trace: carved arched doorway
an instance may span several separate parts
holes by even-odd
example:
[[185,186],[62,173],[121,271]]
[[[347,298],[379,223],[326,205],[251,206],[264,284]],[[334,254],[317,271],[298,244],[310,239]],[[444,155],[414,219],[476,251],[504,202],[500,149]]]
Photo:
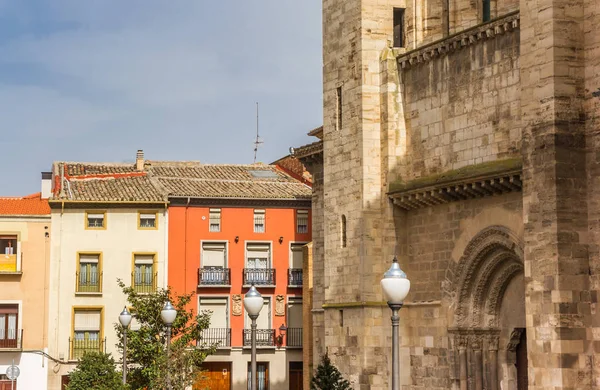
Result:
[[507,228],[500,226],[491,226],[481,231],[469,242],[459,262],[454,264],[449,270],[447,283],[450,303],[454,309],[453,326],[448,329],[453,353],[451,357],[454,361],[453,377],[456,387],[462,390],[476,390],[521,389],[518,384],[516,348],[521,340],[521,332],[517,342],[511,338],[516,330],[525,328],[525,295],[523,275],[523,255],[521,241]]

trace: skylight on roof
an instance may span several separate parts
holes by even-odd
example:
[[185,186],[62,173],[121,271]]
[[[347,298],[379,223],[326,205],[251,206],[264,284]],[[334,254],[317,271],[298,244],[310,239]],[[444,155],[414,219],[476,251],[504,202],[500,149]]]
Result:
[[275,172],[268,170],[251,170],[249,171],[252,176],[256,178],[270,178],[268,179],[274,178],[278,178],[279,176]]

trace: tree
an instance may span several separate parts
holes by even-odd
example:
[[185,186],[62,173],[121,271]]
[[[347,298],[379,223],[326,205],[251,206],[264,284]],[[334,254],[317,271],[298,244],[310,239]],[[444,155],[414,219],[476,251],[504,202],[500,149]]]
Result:
[[123,390],[127,388],[122,385],[122,378],[120,373],[116,371],[115,362],[110,354],[91,352],[86,352],[79,361],[78,365],[69,375],[70,381],[66,388],[68,390]]
[[321,357],[321,361],[311,381],[311,390],[346,390],[351,389],[350,383],[344,379],[339,371],[331,362],[327,353]]
[[[167,373],[169,373],[172,390],[183,390],[192,384],[201,371],[200,366],[206,357],[214,351],[216,346],[202,343],[202,331],[210,326],[210,312],[202,312],[195,316],[191,310],[185,310],[193,294],[174,296],[169,289],[157,289],[154,293],[142,294],[136,292],[134,288],[127,286],[119,279],[118,284],[122,289],[131,307],[132,315],[140,326],[139,330],[128,331],[127,350],[127,360],[128,366],[127,383],[134,390],[162,390],[166,388]],[[166,354],[166,330],[161,318],[160,313],[167,299],[171,302],[177,311],[177,316],[172,326],[172,339],[169,358]],[[117,323],[115,328],[120,340],[118,347],[122,352],[122,326]]]

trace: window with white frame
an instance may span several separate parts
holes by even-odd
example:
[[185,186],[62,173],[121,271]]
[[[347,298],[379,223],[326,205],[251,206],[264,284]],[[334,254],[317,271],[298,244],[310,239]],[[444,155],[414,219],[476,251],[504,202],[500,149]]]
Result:
[[297,210],[296,218],[297,226],[297,233],[308,233],[308,210]]
[[210,345],[215,345],[222,347],[227,347],[231,346],[231,331],[229,327],[229,301],[227,297],[199,297],[199,312],[207,311],[211,311],[209,328],[203,330],[201,335],[203,344]]
[[[263,306],[258,317],[256,321],[257,325],[257,329],[271,329],[271,298],[263,296],[264,301]],[[251,329],[251,320],[246,311],[245,320],[245,329]]]
[[306,245],[303,243],[292,243],[291,246],[291,259],[290,268],[293,269],[302,269],[303,267],[303,247]]
[[213,208],[209,209],[209,231],[212,232],[220,232],[221,230],[221,209],[219,208]]
[[199,271],[199,284],[204,285],[230,285],[230,273],[227,267],[226,246],[226,242],[202,242],[201,263],[201,268]]
[[254,210],[254,232],[257,233],[264,233],[266,229],[265,226],[265,220],[266,220],[265,216],[266,214],[264,209],[256,209],[258,210]]
[[246,254],[247,255],[246,262],[246,268],[253,269],[266,269],[270,268],[270,243],[247,243]]

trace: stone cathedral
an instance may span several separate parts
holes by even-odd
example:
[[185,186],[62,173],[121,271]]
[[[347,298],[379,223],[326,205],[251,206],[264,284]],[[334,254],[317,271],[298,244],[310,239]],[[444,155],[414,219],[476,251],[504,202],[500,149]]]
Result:
[[305,336],[310,345],[309,366],[314,369],[325,351],[356,390],[389,390],[391,378],[391,312],[383,300],[379,282],[396,254],[413,287],[400,313],[400,377],[402,390],[600,389],[600,314],[597,307],[600,282],[600,35],[600,0],[323,0],[323,127],[309,132],[317,141],[293,151],[314,175],[312,267],[307,280],[310,328]]

